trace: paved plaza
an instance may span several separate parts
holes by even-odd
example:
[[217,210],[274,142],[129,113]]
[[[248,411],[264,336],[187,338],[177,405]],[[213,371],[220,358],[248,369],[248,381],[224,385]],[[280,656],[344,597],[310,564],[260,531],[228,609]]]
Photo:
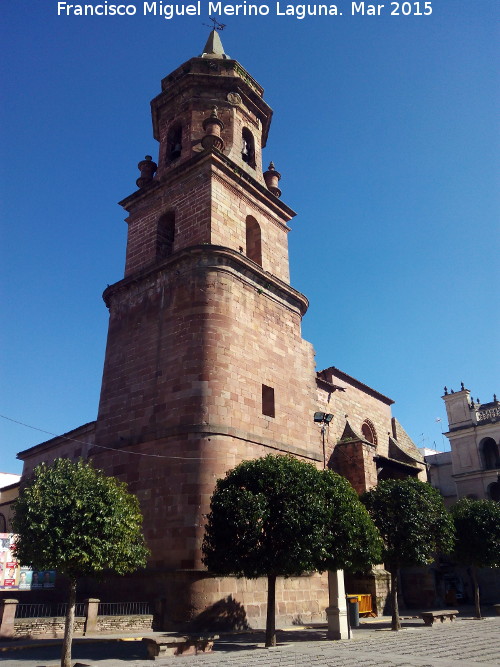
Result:
[[[262,632],[220,636],[213,653],[205,655],[163,658],[156,661],[146,659],[144,645],[134,637],[125,640],[117,638],[93,638],[77,639],[73,648],[73,662],[82,666],[97,667],[146,667],[153,664],[201,667],[453,667],[485,667],[500,666],[500,617],[490,617],[482,620],[458,619],[454,622],[429,628],[416,619],[405,620],[403,631],[395,633],[388,630],[388,619],[364,621],[351,640],[331,642],[326,640],[325,628],[284,630],[278,632],[278,647],[271,649],[264,649]],[[1,644],[0,659],[3,667],[59,667],[60,642],[48,640],[35,645]]]

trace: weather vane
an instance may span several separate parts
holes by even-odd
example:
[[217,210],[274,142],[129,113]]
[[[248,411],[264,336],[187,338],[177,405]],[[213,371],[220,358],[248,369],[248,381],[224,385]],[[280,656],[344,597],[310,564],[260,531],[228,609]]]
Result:
[[208,25],[210,24],[203,23],[203,25],[208,26],[206,27],[211,27],[215,30],[222,31],[226,26],[226,24],[219,23],[214,17],[209,17],[209,20],[213,22],[213,26]]

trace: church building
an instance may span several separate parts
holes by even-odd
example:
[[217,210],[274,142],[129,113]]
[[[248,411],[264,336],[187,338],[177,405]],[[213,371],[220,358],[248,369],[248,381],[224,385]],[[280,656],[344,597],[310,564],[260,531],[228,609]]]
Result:
[[[138,497],[144,517],[144,534],[152,554],[146,570],[88,591],[103,599],[154,600],[164,629],[224,618],[228,626],[265,626],[266,581],[209,576],[201,561],[201,544],[211,496],[217,479],[243,460],[274,454],[290,454],[321,467],[328,466],[348,478],[359,493],[375,485],[380,478],[424,475],[423,458],[391,412],[392,400],[334,367],[316,373],[313,346],[301,337],[301,321],[308,308],[308,299],[290,284],[287,240],[294,211],[281,200],[280,173],[262,157],[273,117],[261,87],[238,62],[225,53],[218,32],[213,30],[201,55],[185,62],[161,81],[161,93],[151,101],[153,133],[160,146],[156,163],[150,155],[139,163],[138,189],[120,202],[127,214],[128,233],[124,278],[107,288],[103,296],[109,312],[109,328],[97,420],[21,453],[25,477],[41,461],[49,462],[58,456],[91,458],[95,466],[124,481]],[[324,621],[328,598],[327,575],[315,574],[277,582],[277,623]],[[376,576],[357,584],[374,593]]]

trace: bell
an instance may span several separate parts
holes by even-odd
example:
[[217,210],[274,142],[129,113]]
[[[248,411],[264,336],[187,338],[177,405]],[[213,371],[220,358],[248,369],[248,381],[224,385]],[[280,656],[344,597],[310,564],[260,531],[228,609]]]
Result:
[[175,159],[179,157],[181,153],[181,149],[182,147],[180,143],[176,143],[173,147],[170,154],[171,159]]

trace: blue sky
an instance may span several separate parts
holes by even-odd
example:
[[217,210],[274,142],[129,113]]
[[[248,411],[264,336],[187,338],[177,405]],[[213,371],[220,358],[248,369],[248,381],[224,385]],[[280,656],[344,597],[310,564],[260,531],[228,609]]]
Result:
[[[433,0],[431,16],[390,16],[391,3],[386,3],[381,16],[351,16],[351,2],[338,2],[342,16],[296,18],[276,15],[273,1],[268,16],[218,17],[227,27],[221,36],[226,50],[260,82],[275,113],[265,154],[282,174],[282,199],[298,212],[289,235],[292,282],[312,303],[303,323],[303,336],[315,345],[318,370],[332,364],[396,400],[393,412],[418,444],[442,447],[443,385],[457,389],[462,380],[483,403],[500,393],[498,342],[499,215],[498,162],[498,3],[494,0]],[[2,255],[2,367],[0,414],[53,433],[61,433],[96,418],[107,327],[107,312],[100,295],[105,287],[123,277],[126,235],[125,215],[115,203],[135,190],[136,164],[146,154],[157,155],[157,145],[152,137],[149,101],[160,92],[160,79],[189,58],[200,53],[208,35],[208,3],[202,2],[202,16],[171,19],[142,15],[141,1],[135,17],[58,17],[56,0],[7,0],[4,4],[1,125]],[[0,418],[0,471],[21,472],[15,453],[51,437]]]

